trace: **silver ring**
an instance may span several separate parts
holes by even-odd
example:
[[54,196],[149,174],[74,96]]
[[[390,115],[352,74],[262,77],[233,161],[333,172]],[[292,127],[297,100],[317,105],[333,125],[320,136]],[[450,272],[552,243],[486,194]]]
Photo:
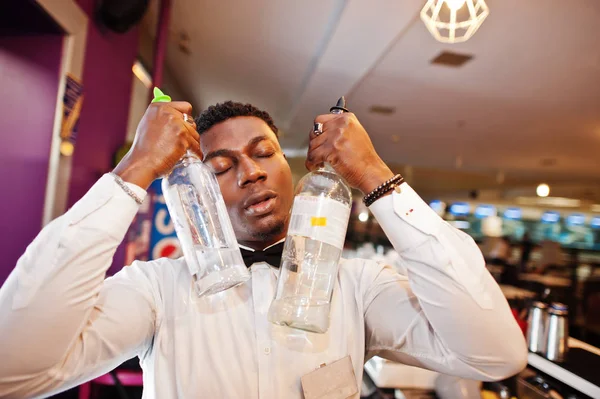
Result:
[[191,125],[193,125],[195,123],[193,119],[188,114],[184,113],[183,114],[183,118],[184,122],[186,122]]
[[316,136],[318,136],[323,133],[323,124],[321,123],[315,122],[314,124],[313,131]]

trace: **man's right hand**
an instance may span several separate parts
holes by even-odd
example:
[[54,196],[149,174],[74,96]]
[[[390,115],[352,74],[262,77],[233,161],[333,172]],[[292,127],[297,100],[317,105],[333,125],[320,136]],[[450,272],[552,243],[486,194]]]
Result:
[[191,119],[192,106],[186,102],[168,102],[163,103],[152,103],[147,109],[138,126],[132,147],[113,171],[124,180],[137,185],[146,190],[154,180],[168,173],[189,149],[202,158],[199,141],[199,135],[195,128],[195,124],[184,121],[183,114],[187,114]]

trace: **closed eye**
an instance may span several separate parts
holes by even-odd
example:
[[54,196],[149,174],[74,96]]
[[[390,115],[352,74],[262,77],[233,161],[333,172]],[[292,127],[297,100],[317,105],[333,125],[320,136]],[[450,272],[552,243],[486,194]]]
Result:
[[227,159],[219,158],[221,159],[216,159],[209,161],[208,166],[213,170],[214,174],[218,176],[223,174],[230,170],[233,166],[231,161]]
[[231,167],[228,168],[224,170],[216,171],[214,171],[214,174],[217,176],[221,175],[225,173],[231,169]]

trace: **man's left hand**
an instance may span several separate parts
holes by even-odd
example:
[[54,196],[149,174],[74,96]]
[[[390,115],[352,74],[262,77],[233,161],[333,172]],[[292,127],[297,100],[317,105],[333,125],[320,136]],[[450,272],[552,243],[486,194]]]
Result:
[[311,171],[325,162],[329,163],[338,174],[351,186],[360,190],[365,194],[369,193],[382,183],[394,176],[393,172],[387,166],[376,152],[368,134],[353,113],[343,113],[341,114],[327,114],[318,116],[314,121],[323,124],[323,133],[318,136],[311,130],[307,159],[305,165]]

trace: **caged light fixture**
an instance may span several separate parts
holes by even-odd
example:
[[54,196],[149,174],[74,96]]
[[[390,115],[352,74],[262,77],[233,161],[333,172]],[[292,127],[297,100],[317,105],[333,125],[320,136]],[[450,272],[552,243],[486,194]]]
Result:
[[484,0],[428,0],[421,11],[420,15],[427,28],[436,40],[445,43],[454,43],[463,42],[471,38],[478,29],[489,14],[489,9]]

